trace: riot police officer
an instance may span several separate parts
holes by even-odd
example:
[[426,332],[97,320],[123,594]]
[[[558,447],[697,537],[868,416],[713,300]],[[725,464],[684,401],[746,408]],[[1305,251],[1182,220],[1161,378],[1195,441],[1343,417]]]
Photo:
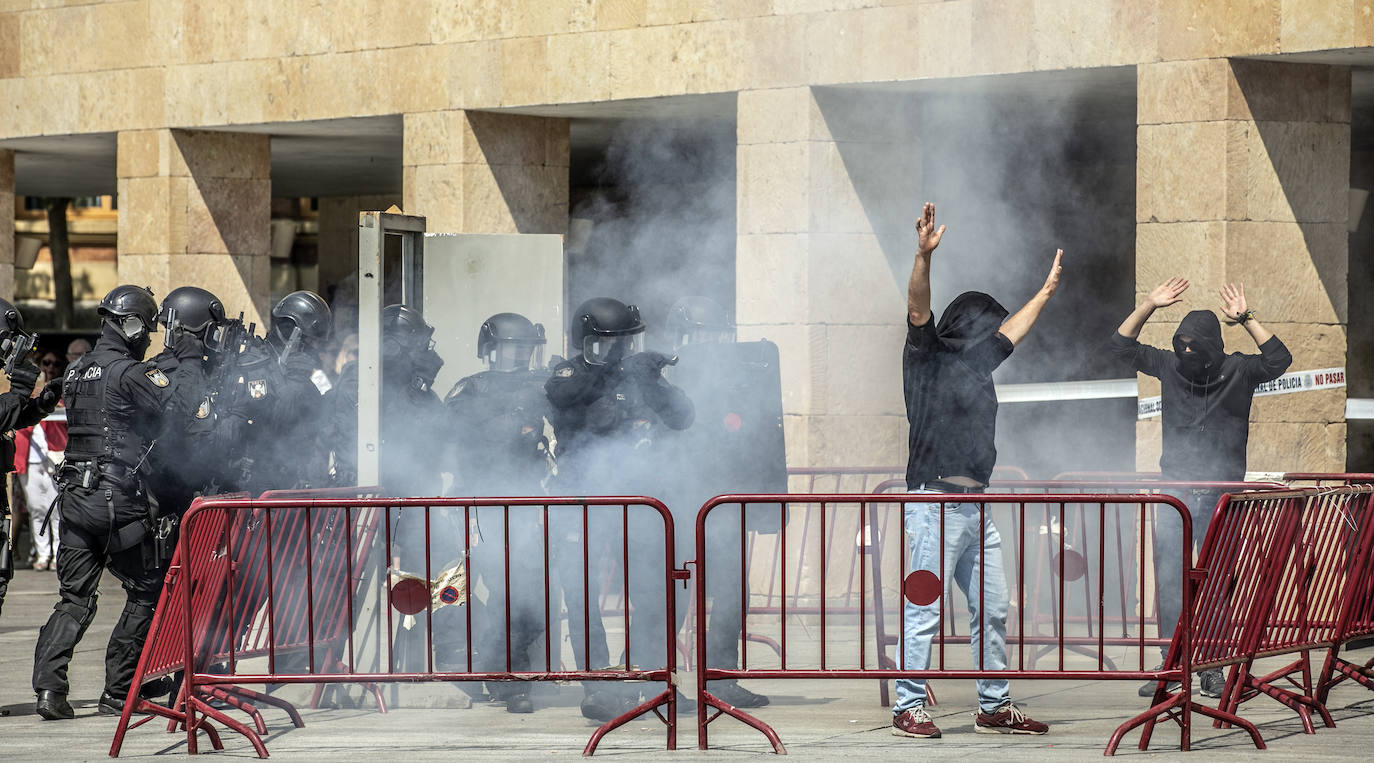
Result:
[[[677,519],[679,549],[691,543],[697,510],[712,496],[723,493],[787,493],[786,462],[782,428],[781,386],[777,347],[769,341],[735,342],[735,325],[722,305],[703,295],[680,298],[669,311],[665,328],[681,361],[670,370],[671,380],[685,390],[696,406],[697,421],[690,430],[672,433],[667,445],[678,468],[665,485],[663,494]],[[747,574],[740,580],[742,546],[738,506],[722,506],[712,511],[705,526],[707,595],[711,602],[706,638],[706,659],[711,668],[737,668],[748,587]],[[708,687],[710,693],[734,707],[753,708],[769,704],[768,697],[747,690],[735,680],[717,680]],[[777,533],[781,525],[775,505],[757,505],[745,514],[752,532]],[[686,612],[678,612],[679,629]]]
[[[664,379],[660,371],[674,361],[666,356],[644,350],[645,325],[636,307],[605,297],[587,300],[571,316],[570,347],[579,353],[556,365],[545,389],[553,410],[559,465],[558,492],[593,494],[654,494],[658,476],[668,467],[653,443],[662,429],[681,430],[691,426],[695,409],[685,394]],[[584,668],[596,669],[609,663],[609,651],[599,608],[599,585],[594,574],[582,581],[581,526],[573,514],[550,512],[550,538],[558,541],[552,549],[569,614],[569,628],[575,644],[588,644]],[[629,522],[636,542],[630,544],[630,599],[638,609],[630,625],[631,661],[646,666],[645,655],[663,654],[664,614],[653,610],[655,602],[661,603],[650,588],[653,580],[663,581],[662,545],[652,542],[656,521],[638,513]],[[618,693],[616,689],[590,685],[582,705],[583,716],[606,722],[630,708],[637,697]],[[587,610],[588,633],[583,634],[583,609]],[[583,585],[589,590],[587,603],[582,602]]]
[[[500,313],[487,318],[478,331],[477,354],[488,370],[459,380],[444,401],[455,432],[453,473],[458,494],[481,496],[541,494],[550,469],[545,424],[551,413],[542,387],[548,375],[542,364],[542,349],[546,342],[544,327],[516,313]],[[510,506],[508,522],[500,509],[477,509],[477,538],[472,546],[472,576],[490,576],[486,613],[504,612],[509,591],[511,612],[509,645],[511,670],[530,670],[529,649],[540,636],[542,599],[531,594],[542,587],[538,568],[525,560],[543,558],[538,508]],[[504,669],[507,639],[504,616],[481,617],[477,646],[478,664],[487,671]],[[533,712],[527,683],[489,684],[492,698],[505,701],[508,712]],[[509,582],[504,579],[506,550],[512,559]],[[436,649],[441,638],[436,629]]]
[[315,292],[297,291],[286,295],[272,310],[272,325],[265,339],[251,338],[239,362],[239,375],[245,388],[236,396],[246,403],[248,418],[252,421],[244,441],[246,488],[255,494],[265,490],[303,488],[324,484],[328,461],[319,434],[319,423],[324,417],[324,394],[332,387],[319,366],[318,353],[330,336],[332,317],[329,306]]
[[735,341],[735,327],[726,310],[712,298],[701,296],[688,296],[679,299],[670,309],[666,321],[666,332],[675,352],[685,345],[727,343]]
[[[17,309],[7,301],[0,299],[0,362],[7,366],[10,390],[0,395],[0,444],[0,476],[13,470],[15,452],[12,436],[14,430],[35,425],[54,409],[61,395],[61,379],[50,381],[36,399],[31,395],[41,370],[24,356],[32,344],[32,337],[24,333],[22,316]],[[0,489],[0,608],[3,604],[8,584],[13,574],[13,559],[11,553],[14,531],[8,499],[8,491]]]
[[182,361],[171,373],[143,360],[156,325],[158,307],[149,288],[121,284],[104,297],[97,310],[102,320],[101,337],[94,348],[67,370],[62,393],[67,403],[69,442],[59,478],[62,523],[58,567],[61,600],[40,632],[36,648],[33,681],[39,715],[49,720],[74,717],[68,700],[67,668],[75,648],[94,617],[99,580],[106,567],[122,582],[128,600],[112,632],[106,654],[105,689],[98,704],[101,713],[121,712],[162,584],[162,573],[154,550],[150,501],[143,474],[150,447],[160,430],[163,415],[183,416],[177,391],[188,375],[198,373],[203,344],[189,331],[178,338],[173,354]]
[[[434,350],[433,330],[417,309],[395,303],[383,309],[381,322],[382,358],[381,381],[381,483],[390,494],[407,496],[438,495],[442,488],[440,443],[442,403],[431,387],[444,362]],[[358,364],[352,361],[342,369],[337,382],[327,395],[326,404],[330,420],[328,440],[333,452],[334,482],[348,486],[356,482],[358,387]]]
[[225,451],[236,443],[240,428],[229,414],[228,406],[216,396],[211,370],[225,365],[229,341],[225,334],[229,323],[222,302],[212,293],[200,287],[184,286],[173,290],[163,300],[158,311],[158,321],[164,330],[164,350],[147,361],[168,376],[183,365],[177,349],[198,345],[203,348],[202,363],[187,366],[176,392],[184,402],[177,409],[189,415],[164,418],[157,446],[148,451],[148,463],[152,478],[147,481],[162,514],[179,517],[186,511],[197,494],[206,495],[217,493],[227,480]]

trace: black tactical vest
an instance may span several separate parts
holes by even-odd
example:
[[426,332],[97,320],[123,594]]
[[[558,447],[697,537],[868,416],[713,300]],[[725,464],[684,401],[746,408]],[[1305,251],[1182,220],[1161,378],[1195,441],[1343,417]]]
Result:
[[78,360],[66,373],[63,390],[68,422],[68,444],[65,457],[68,463],[95,461],[102,466],[113,464],[131,468],[140,460],[146,444],[143,437],[136,431],[134,407],[131,400],[116,391],[122,375],[138,362],[128,357],[112,357],[92,350]]

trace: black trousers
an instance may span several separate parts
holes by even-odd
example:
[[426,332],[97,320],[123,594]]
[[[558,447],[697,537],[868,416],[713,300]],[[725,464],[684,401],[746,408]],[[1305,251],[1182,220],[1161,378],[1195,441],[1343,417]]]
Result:
[[101,575],[106,568],[120,580],[126,594],[125,607],[111,634],[106,653],[105,691],[122,701],[127,694],[148,632],[163,580],[162,571],[146,564],[142,543],[117,551],[106,551],[101,540],[64,525],[56,564],[61,597],[48,621],[40,631],[35,651],[33,686],[35,691],[53,691],[64,695],[69,692],[68,667],[74,651],[94,618]]

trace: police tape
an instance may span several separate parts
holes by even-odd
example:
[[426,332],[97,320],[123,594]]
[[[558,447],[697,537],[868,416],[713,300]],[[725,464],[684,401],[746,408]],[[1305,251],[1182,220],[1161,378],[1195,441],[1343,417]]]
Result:
[[[1254,396],[1263,396],[1341,388],[1346,386],[1345,368],[1327,368],[1288,373],[1268,382],[1262,383],[1255,388]],[[1162,409],[1162,401],[1160,395],[1139,399],[1137,410],[1137,418],[1142,420],[1161,415]],[[1365,416],[1350,416],[1352,412],[1363,413],[1364,406],[1359,405],[1362,401],[1348,400],[1347,405],[1347,418],[1365,418]]]

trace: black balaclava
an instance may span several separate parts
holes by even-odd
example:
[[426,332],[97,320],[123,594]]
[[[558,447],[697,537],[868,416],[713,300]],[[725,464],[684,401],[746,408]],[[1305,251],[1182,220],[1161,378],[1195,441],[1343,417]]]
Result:
[[940,342],[948,351],[957,353],[965,364],[981,374],[990,374],[1006,357],[995,337],[1009,312],[991,296],[980,292],[968,291],[957,296],[945,310],[936,326],[936,332]]
[[130,354],[135,360],[142,361],[151,344],[151,334],[145,330],[137,340],[127,340],[120,331],[107,320],[102,323],[102,337],[106,337],[122,346],[126,347]]
[[[1216,374],[1225,355],[1219,320],[1213,312],[1206,310],[1197,310],[1189,313],[1182,319],[1173,338],[1173,346],[1177,359],[1180,373],[1191,380],[1202,381]],[[1194,352],[1185,354],[1183,350],[1185,345],[1181,340],[1184,335],[1190,338]]]

